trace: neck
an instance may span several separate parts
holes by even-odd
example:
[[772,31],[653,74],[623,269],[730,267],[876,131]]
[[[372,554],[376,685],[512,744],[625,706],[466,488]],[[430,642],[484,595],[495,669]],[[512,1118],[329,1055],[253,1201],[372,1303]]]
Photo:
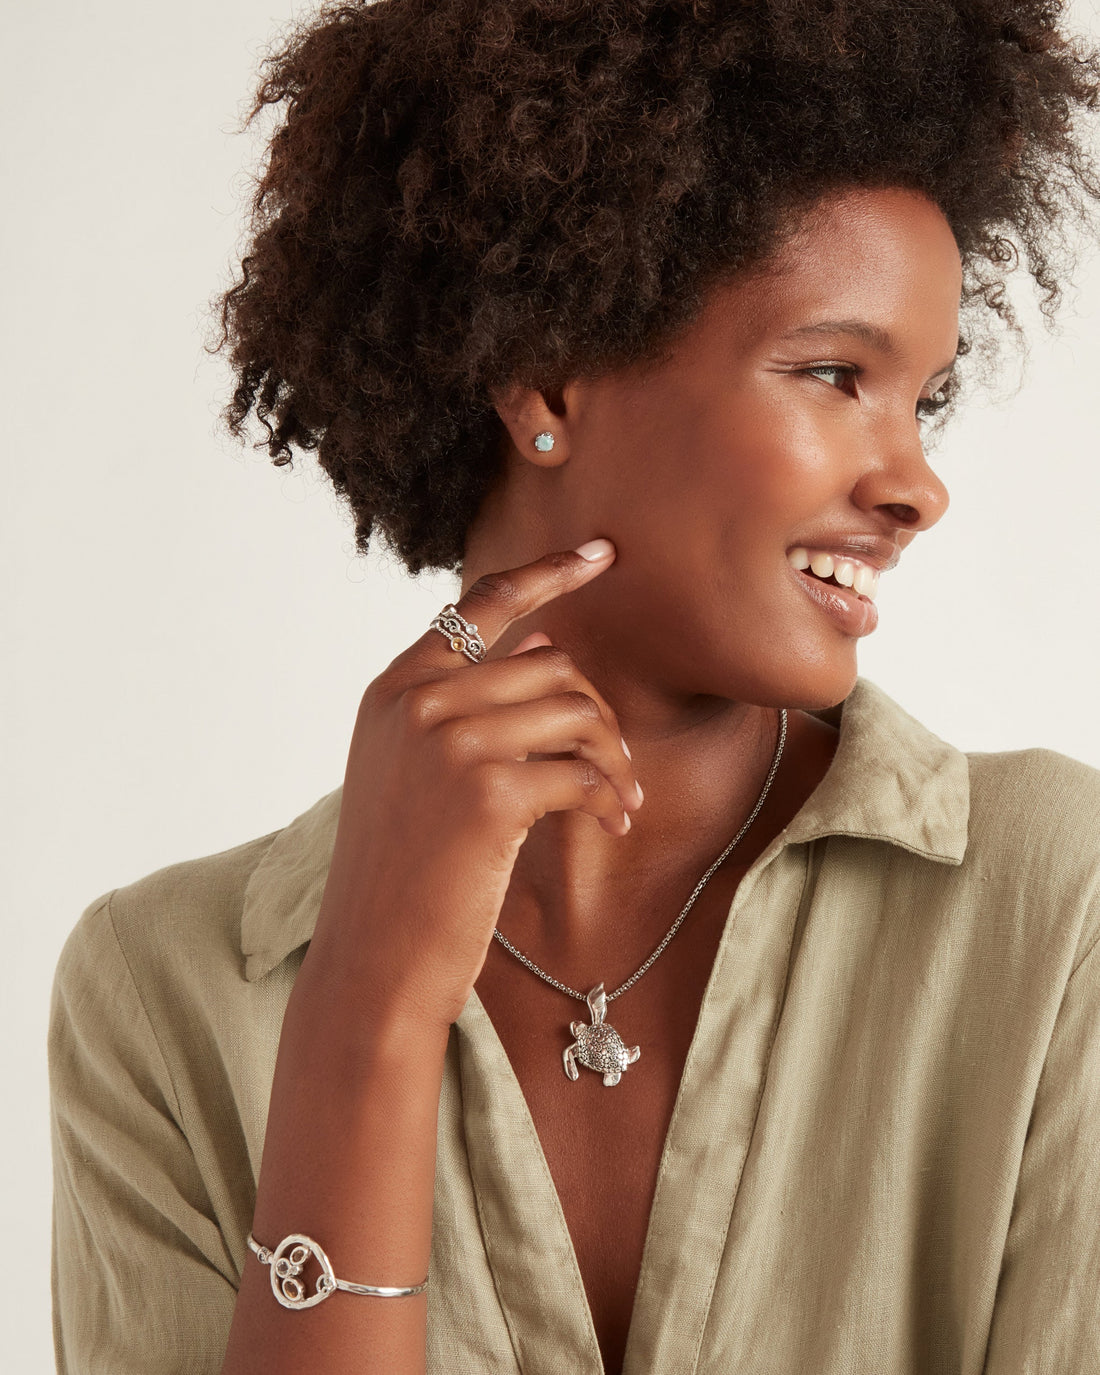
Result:
[[[658,940],[704,872],[723,851],[758,802],[776,747],[777,711],[731,703],[711,707],[708,714],[663,730],[654,718],[625,713],[609,701],[619,718],[646,800],[631,816],[632,828],[624,837],[607,834],[591,815],[576,811],[547,812],[531,829],[517,857],[508,894],[506,934],[520,944],[520,932],[554,952],[592,951],[593,942],[622,940],[613,917],[625,899],[633,898],[661,929],[648,933]],[[723,864],[736,866],[749,849],[756,823]],[[569,755],[535,756],[531,758],[564,758]]]
[[[660,656],[662,679],[654,679],[654,661],[639,662],[639,646],[628,636],[612,644],[616,622],[598,621],[584,613],[587,586],[512,624],[491,648],[491,658],[503,657],[532,631],[540,631],[568,655],[614,713],[645,795],[626,835],[609,835],[590,814],[572,810],[547,813],[532,826],[517,856],[499,922],[500,930],[533,960],[567,970],[576,962],[589,969],[603,945],[613,953],[621,947],[623,921],[647,923],[646,937],[661,938],[707,868],[721,854],[754,807],[767,777],[777,740],[778,710],[688,690],[693,671],[673,654]],[[836,733],[812,717],[792,711],[784,759],[766,804],[747,834],[707,883],[716,887],[725,872],[746,866],[791,818],[829,766]],[[526,563],[537,548],[570,547],[568,540],[532,533],[518,516],[515,522],[496,522],[497,539],[489,540],[476,528],[467,549],[461,588],[464,593],[482,572]],[[528,756],[535,760],[573,757],[566,753]]]

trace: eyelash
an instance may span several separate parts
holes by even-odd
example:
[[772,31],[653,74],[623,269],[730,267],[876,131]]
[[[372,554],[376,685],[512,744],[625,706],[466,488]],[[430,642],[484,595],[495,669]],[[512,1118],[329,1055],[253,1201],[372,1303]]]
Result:
[[[916,412],[918,418],[926,418],[934,414],[948,404],[949,398],[941,391],[928,398],[920,398],[917,403]],[[862,374],[862,369],[853,365],[843,364],[825,364],[799,370],[808,375],[815,375],[820,372],[844,373],[854,378]]]

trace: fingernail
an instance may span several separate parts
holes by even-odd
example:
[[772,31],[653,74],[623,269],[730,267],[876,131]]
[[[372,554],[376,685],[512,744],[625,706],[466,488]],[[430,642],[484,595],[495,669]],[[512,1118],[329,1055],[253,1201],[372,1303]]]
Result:
[[621,743],[624,751],[628,758],[632,758],[630,751],[626,743],[625,738],[621,737]]
[[640,800],[644,801],[644,795],[643,791],[639,782],[635,778],[634,783],[635,787]]
[[614,552],[614,546],[612,542],[604,537],[587,542],[578,547],[575,551],[588,561],[597,561]]

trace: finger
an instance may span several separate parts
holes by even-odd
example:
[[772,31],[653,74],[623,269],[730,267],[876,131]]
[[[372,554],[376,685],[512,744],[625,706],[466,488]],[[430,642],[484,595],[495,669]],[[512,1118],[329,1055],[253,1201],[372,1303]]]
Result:
[[580,691],[569,691],[550,697],[521,701],[480,714],[450,718],[437,727],[448,764],[464,769],[491,759],[524,761],[531,755],[573,754],[594,764],[614,788],[623,808],[636,809],[639,802],[633,771],[623,751],[621,738],[616,728],[609,727],[593,698]]
[[616,744],[614,766],[606,771],[628,807],[637,808],[643,798],[616,715],[604,698],[568,655],[547,641],[520,653],[521,645],[504,658],[479,664],[477,674],[449,674],[437,686],[443,690],[437,709],[439,721],[480,715],[489,705],[502,707],[574,692],[585,694],[595,703]]
[[491,807],[503,807],[509,817],[519,816],[527,829],[549,811],[578,810],[595,816],[609,833],[622,836],[630,830],[630,821],[615,790],[593,764],[583,760],[571,759],[551,761],[491,761],[479,766],[483,789]]
[[522,640],[517,646],[510,651],[506,657],[511,657],[523,653],[532,648],[551,645],[550,638],[541,632],[534,632]]
[[[476,632],[488,651],[511,624],[530,614],[548,602],[578,588],[611,566],[616,551],[609,540],[599,539],[580,546],[580,550],[555,551],[520,567],[487,574],[477,580],[455,604],[455,609],[463,619],[476,626]],[[430,627],[401,657],[424,667],[454,667],[471,661],[460,651],[453,649],[447,633]]]

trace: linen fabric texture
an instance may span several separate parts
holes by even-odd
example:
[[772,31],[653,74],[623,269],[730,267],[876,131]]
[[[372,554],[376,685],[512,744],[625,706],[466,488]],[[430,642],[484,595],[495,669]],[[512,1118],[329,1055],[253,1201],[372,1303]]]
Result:
[[[840,707],[821,714],[841,727],[836,756],[813,796],[746,872],[729,909],[666,1139],[624,1363],[624,1375],[1075,1375],[1100,1369],[1100,771],[1046,750],[966,755],[934,736],[864,678]],[[317,915],[333,847],[341,795],[337,788],[285,828],[212,856],[172,865],[108,893],[86,908],[57,966],[49,1039],[55,1180],[53,1281],[58,1369],[68,1375],[187,1375],[220,1371],[251,1225],[271,1082],[284,1008]],[[428,1370],[434,1375],[598,1375],[603,1366],[569,1233],[526,1103],[494,1028],[475,992],[451,1031],[441,1097],[428,1318]]]

